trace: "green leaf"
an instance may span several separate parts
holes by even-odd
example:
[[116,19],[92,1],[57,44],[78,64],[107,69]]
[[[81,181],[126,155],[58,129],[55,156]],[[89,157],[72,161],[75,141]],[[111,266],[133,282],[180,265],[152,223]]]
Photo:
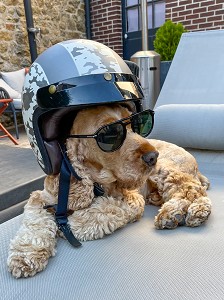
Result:
[[187,31],[181,23],[174,23],[170,20],[168,20],[157,30],[156,35],[154,42],[154,50],[161,55],[161,61],[168,61],[173,59],[175,53],[181,37],[182,33]]

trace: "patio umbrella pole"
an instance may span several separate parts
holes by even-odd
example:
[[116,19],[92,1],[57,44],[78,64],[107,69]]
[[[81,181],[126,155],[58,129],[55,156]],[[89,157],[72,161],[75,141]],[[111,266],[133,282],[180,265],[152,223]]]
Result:
[[33,17],[31,4],[31,0],[24,0],[24,5],[25,13],[27,28],[29,44],[30,49],[31,61],[32,62],[36,59],[38,55],[37,54],[36,37],[35,35],[40,32],[40,28],[35,28],[33,22]]

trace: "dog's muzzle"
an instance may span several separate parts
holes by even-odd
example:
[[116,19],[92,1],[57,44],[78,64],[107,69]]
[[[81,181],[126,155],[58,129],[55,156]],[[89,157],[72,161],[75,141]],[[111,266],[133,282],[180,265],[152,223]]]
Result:
[[150,166],[154,166],[156,164],[158,156],[159,156],[159,153],[156,151],[153,151],[149,152],[145,153],[147,154],[142,155],[142,157],[143,161],[149,165]]

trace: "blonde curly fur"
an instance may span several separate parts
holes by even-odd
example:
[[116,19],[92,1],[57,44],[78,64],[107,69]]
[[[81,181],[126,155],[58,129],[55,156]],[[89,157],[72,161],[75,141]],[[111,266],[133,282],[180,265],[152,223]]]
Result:
[[[126,138],[121,148],[114,152],[106,153],[99,149],[94,139],[67,139],[66,143],[68,156],[76,172],[82,178],[81,182],[71,177],[68,208],[74,212],[68,217],[70,227],[75,237],[81,241],[92,240],[102,238],[129,223],[140,219],[143,214],[145,204],[162,205],[155,219],[155,227],[159,229],[168,228],[174,228],[179,225],[198,226],[207,219],[211,211],[211,203],[205,192],[209,185],[208,179],[199,173],[196,161],[190,154],[180,147],[162,141],[145,139],[133,132],[128,124]],[[52,213],[43,208],[46,205],[56,204],[58,195],[59,175],[45,177],[44,191],[37,191],[32,193],[25,207],[23,220],[15,238],[11,241],[8,262],[8,267],[13,276],[17,278],[32,276],[45,269],[51,256],[55,255],[56,240],[57,236],[62,234],[58,229]],[[117,105],[84,109],[77,114],[71,130],[71,134],[92,134],[102,125],[121,119],[130,115],[129,109]],[[147,153],[156,151],[160,152],[156,165],[150,166],[143,161],[142,156]],[[94,181],[102,186],[105,192],[104,196],[95,197],[93,191]]]

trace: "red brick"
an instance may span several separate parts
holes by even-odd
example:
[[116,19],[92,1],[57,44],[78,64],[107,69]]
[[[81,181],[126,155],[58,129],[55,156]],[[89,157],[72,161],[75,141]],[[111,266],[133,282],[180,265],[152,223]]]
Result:
[[210,22],[214,21],[218,21],[222,20],[222,16],[215,16],[211,17],[208,17],[207,20],[208,22],[212,21]]
[[177,12],[185,10],[184,9],[184,7],[180,7],[176,6],[176,7],[172,9],[172,12]]
[[177,6],[177,3],[175,2],[171,3],[167,3],[166,1],[166,8],[173,8]]
[[193,9],[199,7],[199,3],[193,3],[186,6],[188,9]]
[[216,28],[213,24],[212,29],[213,30],[217,30],[222,29],[222,26],[217,26]]
[[102,8],[97,10],[98,12],[99,13],[104,14],[108,11],[107,10],[106,8]]
[[206,18],[200,18],[192,20],[193,25],[194,24],[205,23],[206,22]]
[[190,14],[192,15],[187,15],[186,17],[187,21],[189,19],[193,20],[194,19],[198,19],[199,18],[199,14]]
[[221,25],[223,29],[224,27],[223,21],[216,21],[218,22],[214,22],[214,26],[220,25],[220,27]]
[[203,1],[208,1],[206,0],[194,0],[194,4],[195,3],[201,2],[200,3]]
[[177,18],[172,18],[172,21],[175,23],[181,23],[186,19],[183,17],[175,17]]
[[193,9],[193,13],[201,13],[206,12],[206,7],[203,7],[199,8]]
[[185,16],[192,13],[192,10],[183,10],[185,11],[180,11],[179,14],[179,16]]
[[202,30],[212,30],[213,28],[213,24],[199,24],[199,28],[200,32]]
[[224,15],[224,9],[220,10],[215,11],[215,14],[218,15]]
[[188,5],[192,3],[192,1],[190,0],[179,0],[179,6]]
[[200,17],[205,17],[214,16],[214,12],[212,10],[211,12],[207,12],[203,13],[200,14]]
[[201,3],[201,7],[206,6],[214,5],[215,3],[215,1],[213,0],[214,1],[209,1],[203,2]]
[[187,25],[191,25],[191,20],[183,20],[182,23],[184,26],[185,28]]
[[176,0],[166,0],[166,4],[169,3],[169,4],[172,3],[176,3]]
[[198,26],[196,25],[189,25],[185,27],[188,31],[193,31],[198,29]]

